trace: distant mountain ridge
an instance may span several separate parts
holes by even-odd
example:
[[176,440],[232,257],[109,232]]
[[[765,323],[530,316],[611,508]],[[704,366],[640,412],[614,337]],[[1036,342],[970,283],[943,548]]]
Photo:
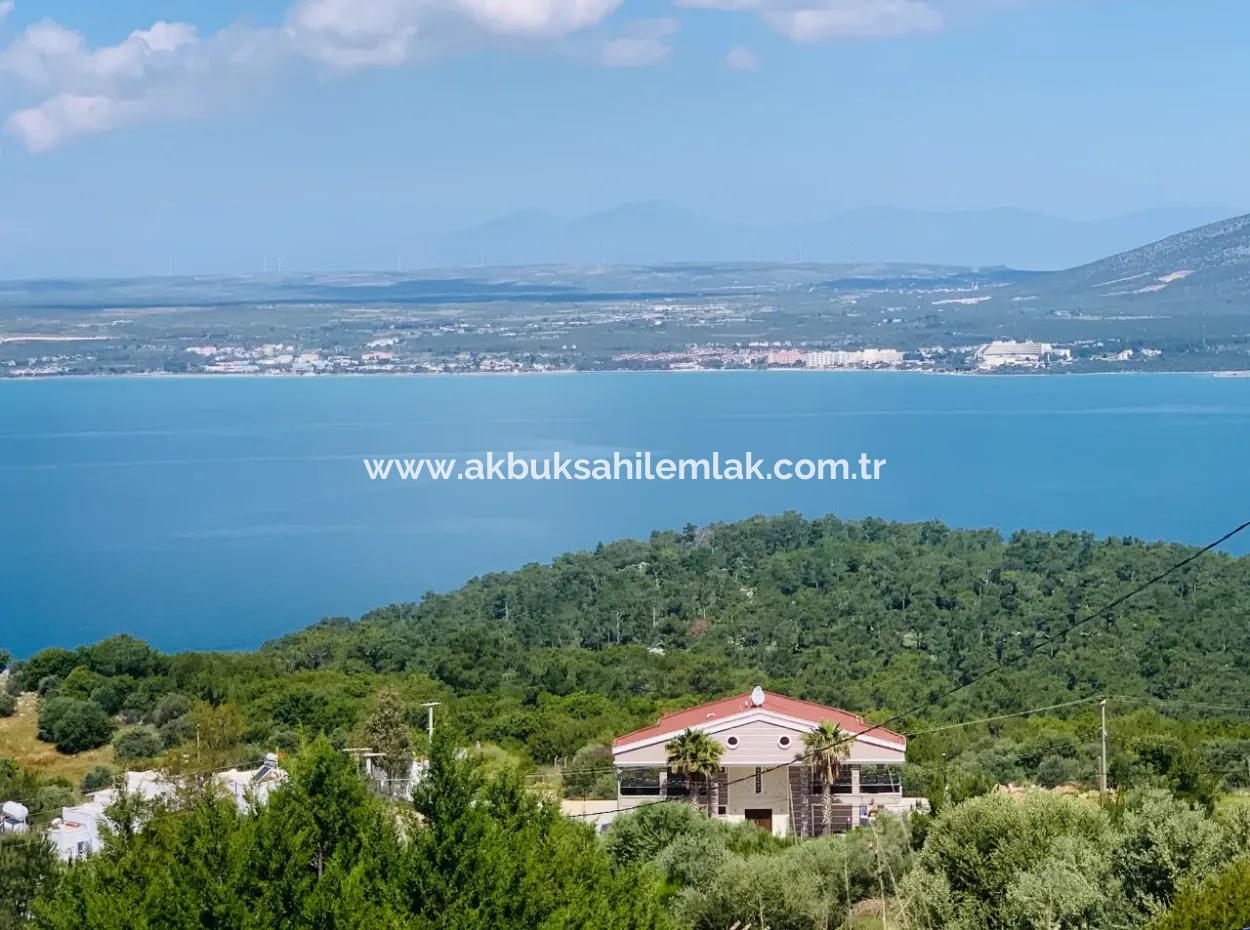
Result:
[[1234,303],[1239,310],[1250,301],[1250,213],[1214,222],[1076,267],[1030,279],[1029,289],[1043,299],[1065,298],[1083,306],[1114,303],[1148,308],[1172,303],[1190,309],[1223,309]]
[[[247,306],[257,302],[350,304],[371,301],[413,306],[521,301],[556,303],[762,291],[894,292],[902,302],[934,303],[924,291],[978,292],[976,296],[943,300],[941,312],[949,319],[966,314],[992,319],[1078,315],[1147,319],[1179,318],[1192,314],[1250,314],[1250,214],[1222,219],[1058,271],[1021,270],[1005,265],[979,265],[862,258],[849,262],[712,259],[680,259],[682,244],[698,241],[722,254],[733,253],[734,237],[695,214],[669,204],[647,202],[566,222],[537,210],[508,216],[476,228],[508,239],[546,230],[546,239],[533,238],[530,248],[596,249],[608,261],[554,262],[535,254],[526,266],[492,262],[483,248],[484,267],[436,267],[404,272],[293,272],[256,275],[208,275],[135,278],[0,281],[0,318],[37,310],[87,312],[109,307]],[[646,222],[655,234],[645,247],[611,238],[634,222]],[[950,216],[941,213],[912,243],[941,234]],[[674,257],[649,261],[651,248]],[[633,248],[621,262],[607,256]],[[961,214],[969,223],[976,214]]]
[[1174,271],[1187,270],[1191,271],[1216,269],[1231,270],[1250,266],[1250,213],[1187,230],[1142,246],[1069,270],[1068,274],[1075,276],[1079,273],[1091,279],[1111,274],[1127,274],[1150,273],[1176,265]]
[[817,221],[766,224],[722,222],[664,200],[633,202],[571,219],[536,208],[519,211],[436,238],[427,245],[427,260],[434,265],[453,266],[548,264],[648,264],[689,261],[843,262],[905,262],[976,266],[1004,265],[1024,269],[1061,269],[1080,265],[1226,216],[1229,210],[1203,207],[1159,208],[1101,220],[1077,221],[1014,208],[941,212],[888,207],[844,210]]

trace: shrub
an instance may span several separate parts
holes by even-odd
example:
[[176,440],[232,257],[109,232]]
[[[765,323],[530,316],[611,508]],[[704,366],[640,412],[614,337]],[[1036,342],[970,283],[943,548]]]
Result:
[[75,668],[67,675],[60,679],[60,683],[56,686],[56,690],[62,694],[83,699],[89,698],[92,691],[107,683],[108,679],[84,666],[80,666]]
[[58,681],[71,673],[78,663],[77,654],[68,650],[56,648],[42,650],[23,662],[19,669],[22,690],[36,690],[38,685],[45,677],[54,676]]
[[1204,882],[1187,888],[1177,896],[1170,910],[1149,925],[1149,930],[1237,930],[1250,924],[1250,858],[1242,858],[1235,861],[1221,872]]
[[146,688],[141,686],[130,689],[122,701],[120,710],[123,717],[133,723],[147,720],[150,716],[157,698]]
[[149,722],[159,727],[189,713],[193,704],[192,700],[183,694],[171,692],[162,696],[151,710],[149,716]]
[[656,860],[657,865],[663,870],[669,881],[681,886],[701,887],[707,885],[726,867],[730,854],[726,848],[724,837],[712,832],[701,832],[680,836],[662,850]]
[[1215,819],[1223,834],[1223,843],[1225,848],[1233,850],[1250,852],[1250,799],[1240,796],[1235,799],[1231,799],[1215,814]]
[[630,813],[616,818],[606,834],[606,848],[618,867],[654,861],[662,851],[680,837],[713,832],[719,826],[691,805],[682,803],[650,803]]
[[150,758],[159,754],[164,748],[162,737],[156,728],[146,723],[126,728],[118,732],[113,740],[114,755],[120,761],[131,761]]
[[91,669],[109,677],[124,675],[142,678],[163,672],[168,664],[168,660],[141,640],[125,634],[119,634],[104,640],[86,649]]
[[102,746],[109,741],[112,730],[112,723],[106,712],[94,702],[59,696],[54,696],[40,701],[38,728],[40,739],[56,744],[58,750],[67,753],[74,753]]
[[71,805],[75,802],[75,795],[72,789],[66,785],[53,783],[45,785],[39,789],[31,805],[32,812],[40,812],[58,811],[63,807]]
[[1148,913],[1168,904],[1187,873],[1206,874],[1219,862],[1221,847],[1221,831],[1219,826],[1202,812],[1160,789],[1148,789],[1130,795],[1126,803],[1122,826],[1123,837],[1116,852],[1118,866],[1128,898],[1142,913]]
[[47,675],[40,679],[37,686],[37,691],[40,696],[48,696],[55,692],[59,687],[61,683],[61,679],[55,675]]
[[92,792],[112,786],[116,777],[115,769],[106,765],[98,765],[89,770],[82,778],[80,784],[80,790],[85,793]]
[[903,817],[883,815],[871,827],[851,831],[845,834],[804,842],[781,853],[791,864],[792,871],[813,873],[824,896],[844,905],[868,898],[893,896],[897,882],[911,870],[914,857],[911,844],[909,824]]
[[[159,733],[163,744],[166,749],[171,749],[188,741],[194,736],[194,725],[189,716],[181,716],[168,721],[159,727]],[[296,747],[281,747],[289,751]]]
[[585,798],[608,799],[616,797],[617,787],[615,775],[612,767],[613,759],[611,748],[603,744],[590,744],[579,749],[570,760],[567,772],[563,778],[565,796],[571,798]]
[[55,695],[45,697],[41,697],[38,703],[37,734],[39,739],[45,742],[56,743],[56,733],[61,719],[67,710],[74,704],[76,699]]
[[731,856],[703,889],[687,888],[678,899],[678,915],[695,930],[722,930],[732,926],[808,930],[839,925],[845,904],[839,902],[833,905],[838,915],[831,914],[828,898],[821,894],[815,873],[794,870],[791,863],[783,856],[758,856],[745,859]]
[[17,702],[13,695],[4,692],[0,692],[0,717],[8,717],[13,716],[17,708]]
[[1046,927],[1061,930],[1108,925],[1107,913],[1122,906],[1123,895],[1116,880],[1114,854],[1117,838],[1108,813],[1093,802],[1036,790],[1020,799],[997,793],[975,798],[949,808],[932,820],[914,872],[903,884],[903,904],[911,913],[924,915],[934,926],[957,926],[961,928]]
[[1075,777],[1075,765],[1072,760],[1056,755],[1048,755],[1041,760],[1037,767],[1035,777],[1038,784],[1047,788],[1051,788],[1070,783]]
[[108,681],[91,691],[90,700],[99,705],[110,715],[116,714],[121,710],[124,697],[122,690],[115,682]]

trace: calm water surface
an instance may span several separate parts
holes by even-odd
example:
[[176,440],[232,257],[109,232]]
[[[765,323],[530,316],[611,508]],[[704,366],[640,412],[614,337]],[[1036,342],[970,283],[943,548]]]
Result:
[[[328,615],[356,615],[371,607],[453,587],[473,576],[649,530],[788,510],[911,520],[937,518],[957,527],[1072,529],[1201,543],[1250,516],[1250,379],[1179,375],[1012,377],[949,377],[892,373],[776,373],[609,374],[514,377],[247,378],[150,378],[0,382],[0,646],[21,655],[47,645],[73,645],[124,630],[168,648],[245,648]],[[437,455],[463,457],[510,449],[527,454],[599,455],[648,449],[658,456],[742,455],[853,458],[863,451],[888,460],[880,482],[370,482],[361,457]]]

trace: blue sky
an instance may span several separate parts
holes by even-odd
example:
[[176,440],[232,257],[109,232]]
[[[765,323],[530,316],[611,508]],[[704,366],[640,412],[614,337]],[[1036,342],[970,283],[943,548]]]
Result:
[[1250,61],[1250,3],[1092,0],[213,0],[17,0],[0,4],[0,276],[126,273],[251,270],[264,254],[284,255],[287,267],[378,267],[432,235],[531,205],[573,215],[640,199],[665,199],[725,219],[768,222],[820,217],[842,207],[881,205],[947,210],[1009,205],[1073,217],[1099,217],[1159,206],[1250,208]]

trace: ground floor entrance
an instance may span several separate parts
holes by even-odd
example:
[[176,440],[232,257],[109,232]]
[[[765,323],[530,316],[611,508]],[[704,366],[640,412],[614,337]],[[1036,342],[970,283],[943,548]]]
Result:
[[756,825],[756,826],[770,834],[773,832],[773,811],[770,809],[744,809],[744,816],[745,820]]

